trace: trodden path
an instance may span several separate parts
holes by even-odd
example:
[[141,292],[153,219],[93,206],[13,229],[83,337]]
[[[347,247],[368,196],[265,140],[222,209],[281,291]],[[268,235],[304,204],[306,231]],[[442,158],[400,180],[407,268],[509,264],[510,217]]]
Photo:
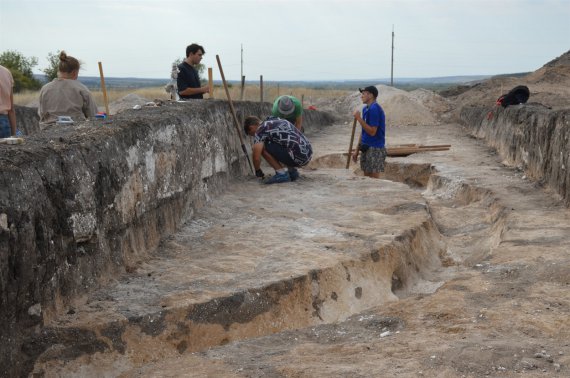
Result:
[[263,187],[252,179],[238,183],[201,211],[176,234],[164,240],[156,257],[110,286],[92,294],[85,304],[52,323],[45,336],[46,350],[39,356],[35,371],[47,375],[126,376],[294,377],[467,376],[567,376],[570,362],[570,212],[555,195],[525,179],[521,171],[501,165],[500,158],[479,141],[465,135],[459,126],[388,128],[388,144],[452,144],[451,150],[390,159],[384,181],[364,178],[344,169],[351,125],[337,125],[310,136],[317,156],[298,182]]

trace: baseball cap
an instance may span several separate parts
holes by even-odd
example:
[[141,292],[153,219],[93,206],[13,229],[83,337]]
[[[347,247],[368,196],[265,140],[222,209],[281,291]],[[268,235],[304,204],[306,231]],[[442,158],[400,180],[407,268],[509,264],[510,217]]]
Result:
[[374,86],[368,86],[364,88],[359,88],[359,90],[362,94],[363,91],[366,91],[372,94],[373,94],[374,97],[377,97],[378,95],[378,89]]
[[295,105],[289,96],[284,96],[279,99],[278,104],[278,108],[279,112],[283,115],[288,115],[294,112],[295,108]]

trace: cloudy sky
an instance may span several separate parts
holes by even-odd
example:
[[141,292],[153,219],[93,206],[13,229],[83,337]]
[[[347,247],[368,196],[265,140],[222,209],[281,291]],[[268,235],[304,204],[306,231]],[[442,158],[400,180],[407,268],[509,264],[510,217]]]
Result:
[[535,70],[570,49],[570,0],[399,0],[395,1],[331,0],[86,0],[0,0],[0,51],[16,50],[28,57],[35,56],[40,60],[35,72],[47,67],[47,54],[63,49],[83,62],[82,76],[99,76],[97,61],[102,61],[105,77],[169,78],[171,62],[184,56],[186,46],[195,41],[207,49],[203,64],[214,68],[214,78],[219,79],[215,54],[220,56],[226,79],[239,80],[241,72],[241,48],[243,44],[243,73],[248,80],[258,80],[261,74],[265,80],[331,80],[390,78],[392,27],[395,33],[394,77],[429,77],[509,73]]

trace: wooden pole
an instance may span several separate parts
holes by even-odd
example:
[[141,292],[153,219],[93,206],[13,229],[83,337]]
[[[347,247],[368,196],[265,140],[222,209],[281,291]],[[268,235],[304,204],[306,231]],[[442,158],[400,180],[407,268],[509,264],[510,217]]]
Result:
[[355,118],[353,123],[351,137],[348,152],[347,162],[346,165],[346,169],[349,169],[350,163],[352,156],[352,149],[357,122],[356,118]]
[[263,85],[263,75],[260,75],[260,101],[261,103],[265,100],[264,99],[263,92],[264,94]]
[[235,124],[236,128],[241,144],[242,149],[246,157],[249,164],[251,170],[254,172],[254,169],[248,154],[241,134],[239,121],[236,114],[235,108],[234,108],[225,78],[220,59],[218,54],[216,58],[220,72],[225,91],[227,96],[230,108]]
[[208,67],[208,76],[209,94],[209,98],[213,98],[213,69],[210,67]]
[[110,117],[110,113],[109,108],[107,95],[104,77],[102,66],[102,62],[98,62],[99,72],[100,72],[101,86],[106,112],[107,117]]

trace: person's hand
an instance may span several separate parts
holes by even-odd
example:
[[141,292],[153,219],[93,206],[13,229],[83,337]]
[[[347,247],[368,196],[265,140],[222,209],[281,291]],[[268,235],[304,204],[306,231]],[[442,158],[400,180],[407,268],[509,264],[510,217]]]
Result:
[[353,114],[354,118],[358,120],[361,119],[361,114],[359,110],[356,110]]
[[356,153],[352,153],[352,158],[353,162],[354,162],[356,163],[358,158],[358,154]]
[[264,172],[260,169],[257,169],[255,172],[256,177],[263,179],[265,175],[264,176]]

